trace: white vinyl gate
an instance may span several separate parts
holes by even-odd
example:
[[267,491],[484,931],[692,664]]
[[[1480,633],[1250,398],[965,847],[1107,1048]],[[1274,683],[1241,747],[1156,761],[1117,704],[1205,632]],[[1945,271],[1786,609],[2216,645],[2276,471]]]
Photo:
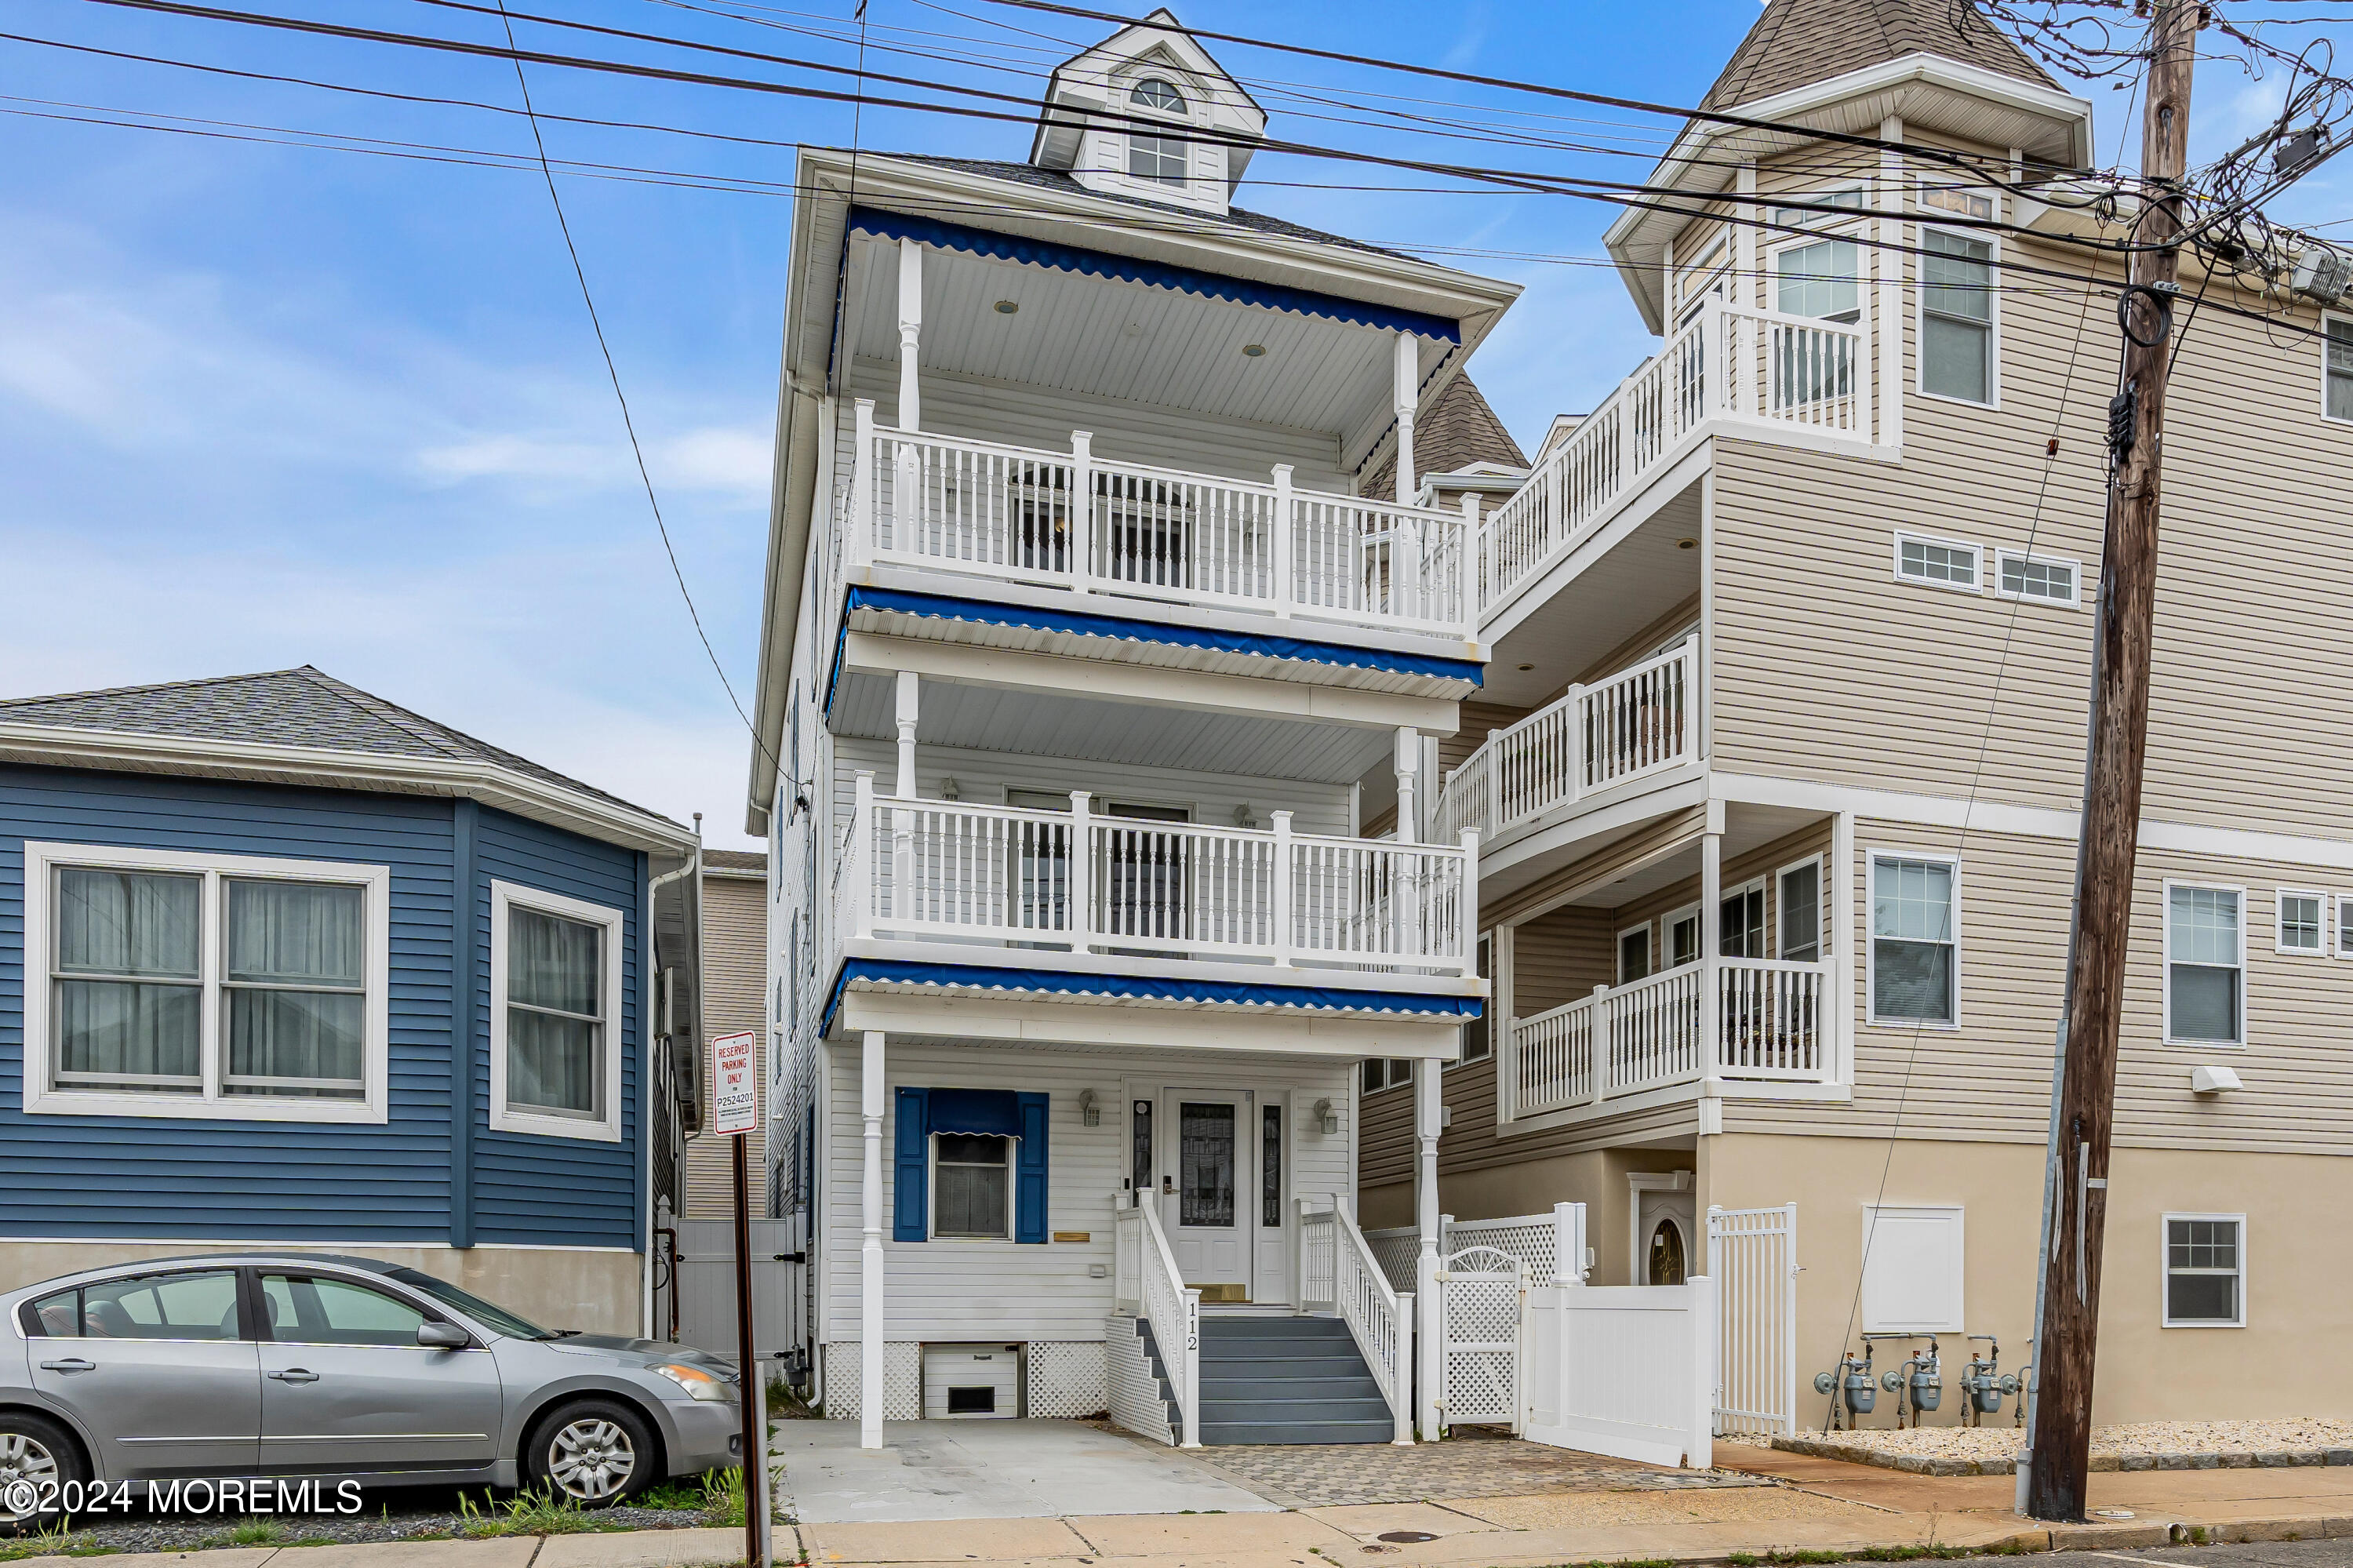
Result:
[[1484,1245],[1468,1247],[1443,1259],[1440,1278],[1444,1313],[1440,1402],[1447,1424],[1505,1424],[1518,1433],[1522,1419],[1520,1374],[1527,1270],[1520,1259]]
[[1713,1428],[1716,1435],[1794,1435],[1797,1381],[1795,1333],[1797,1308],[1796,1204],[1767,1208],[1708,1211],[1707,1274],[1718,1289],[1718,1332]]

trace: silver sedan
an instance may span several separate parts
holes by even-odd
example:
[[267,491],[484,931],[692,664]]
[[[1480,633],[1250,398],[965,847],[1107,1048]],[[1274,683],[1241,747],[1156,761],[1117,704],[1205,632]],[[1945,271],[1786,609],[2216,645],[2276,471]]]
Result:
[[740,1389],[732,1365],[683,1346],[546,1329],[417,1270],[363,1258],[259,1251],[145,1262],[69,1275],[0,1297],[0,1528],[44,1521],[92,1483],[168,1483],[174,1479],[270,1478],[341,1482],[543,1487],[586,1506],[612,1503],[663,1478],[741,1463]]

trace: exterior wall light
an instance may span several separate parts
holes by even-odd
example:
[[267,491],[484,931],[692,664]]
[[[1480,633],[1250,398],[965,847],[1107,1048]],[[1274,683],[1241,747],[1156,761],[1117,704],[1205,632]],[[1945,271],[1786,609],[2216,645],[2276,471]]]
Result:
[[1333,1103],[1329,1097],[1319,1099],[1314,1111],[1319,1131],[1325,1135],[1336,1135],[1340,1129],[1339,1117],[1333,1107]]
[[1101,1112],[1095,1092],[1091,1088],[1081,1091],[1079,1098],[1082,1124],[1092,1128],[1100,1125]]

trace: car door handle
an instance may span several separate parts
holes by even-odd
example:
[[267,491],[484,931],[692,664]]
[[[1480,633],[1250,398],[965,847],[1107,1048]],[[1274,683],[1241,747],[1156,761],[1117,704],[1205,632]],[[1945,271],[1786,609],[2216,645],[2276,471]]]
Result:
[[95,1370],[95,1363],[85,1359],[77,1357],[59,1360],[46,1361],[39,1363],[42,1370],[71,1373]]
[[295,1368],[272,1372],[267,1374],[271,1379],[290,1383],[309,1383],[320,1381],[320,1375],[306,1369]]

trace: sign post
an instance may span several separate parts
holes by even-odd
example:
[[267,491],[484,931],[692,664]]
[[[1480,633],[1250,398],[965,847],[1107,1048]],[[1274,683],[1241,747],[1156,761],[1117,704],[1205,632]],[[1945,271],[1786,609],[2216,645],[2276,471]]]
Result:
[[728,1139],[732,1147],[735,1283],[747,1568],[765,1568],[766,1473],[763,1389],[754,1340],[747,1135],[759,1125],[755,1034],[744,1033],[713,1038],[711,1044],[713,1135]]

